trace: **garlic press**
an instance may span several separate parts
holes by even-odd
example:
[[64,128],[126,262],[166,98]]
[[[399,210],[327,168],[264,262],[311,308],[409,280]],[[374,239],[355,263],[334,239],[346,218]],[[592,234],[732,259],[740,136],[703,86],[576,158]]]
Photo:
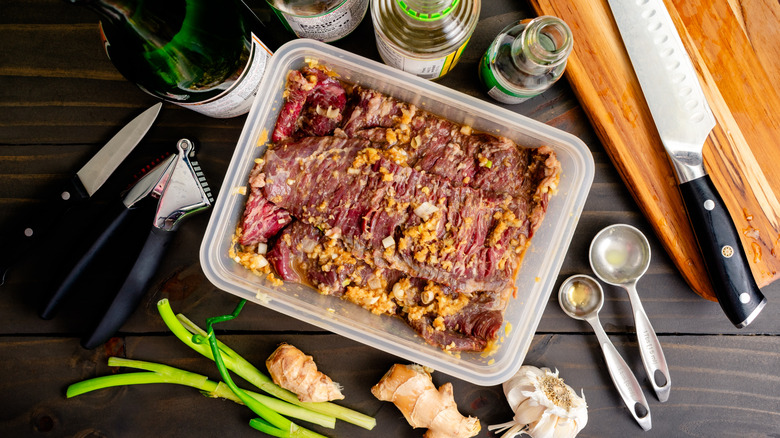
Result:
[[189,139],[182,139],[177,144],[178,152],[150,193],[159,194],[159,199],[150,232],[138,257],[126,279],[101,320],[91,334],[82,341],[82,347],[92,349],[108,340],[125,322],[133,312],[146,292],[151,281],[176,231],[187,217],[210,207],[214,201],[207,182],[197,162],[190,157],[194,154],[194,145]]

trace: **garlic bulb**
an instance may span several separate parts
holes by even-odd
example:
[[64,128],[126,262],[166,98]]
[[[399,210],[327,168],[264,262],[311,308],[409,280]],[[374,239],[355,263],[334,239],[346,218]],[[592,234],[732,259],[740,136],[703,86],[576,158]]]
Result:
[[553,372],[549,369],[523,365],[516,374],[503,384],[504,393],[511,408],[515,415],[513,421],[502,424],[489,426],[489,430],[506,431],[500,438],[512,438],[524,432],[533,438],[563,438],[574,437],[587,423],[587,407],[583,393],[581,398],[558,375],[558,371]]

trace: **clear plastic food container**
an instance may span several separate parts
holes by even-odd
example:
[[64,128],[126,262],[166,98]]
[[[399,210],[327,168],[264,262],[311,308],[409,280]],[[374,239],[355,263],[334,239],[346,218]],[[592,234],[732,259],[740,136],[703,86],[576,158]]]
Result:
[[[583,142],[570,134],[443,86],[317,41],[300,39],[285,44],[273,56],[233,155],[201,245],[200,259],[205,275],[216,287],[250,301],[397,356],[478,385],[491,386],[507,380],[521,366],[552,290],[585,202],[594,174],[593,158]],[[372,88],[455,122],[468,125],[479,131],[505,136],[524,146],[551,146],[563,166],[558,193],[551,198],[547,214],[525,255],[517,279],[517,297],[508,304],[497,347],[490,354],[447,352],[427,344],[400,318],[374,314],[354,304],[335,297],[322,295],[310,287],[298,284],[273,285],[265,278],[253,274],[229,257],[234,233],[243,213],[246,197],[233,188],[245,186],[255,158],[262,155],[282,105],[286,76],[290,70],[303,68],[312,59],[337,72],[342,80]]]

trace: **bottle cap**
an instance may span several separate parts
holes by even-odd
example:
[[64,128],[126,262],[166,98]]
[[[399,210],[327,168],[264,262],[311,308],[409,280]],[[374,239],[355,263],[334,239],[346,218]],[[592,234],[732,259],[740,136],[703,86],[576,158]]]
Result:
[[414,9],[414,7],[409,5],[405,0],[396,0],[401,9],[408,15],[415,19],[422,21],[435,21],[442,18],[448,14],[455,8],[459,1],[460,0],[451,0],[450,4],[443,9],[432,12],[424,12]]

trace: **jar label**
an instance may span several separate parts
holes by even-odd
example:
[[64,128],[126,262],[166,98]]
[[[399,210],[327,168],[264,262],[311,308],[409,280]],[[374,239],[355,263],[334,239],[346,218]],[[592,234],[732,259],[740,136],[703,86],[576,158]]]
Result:
[[383,61],[390,66],[416,75],[426,79],[436,79],[443,76],[453,68],[458,61],[462,53],[469,41],[468,39],[459,47],[446,56],[441,58],[433,59],[427,59],[415,57],[410,57],[401,53],[397,50],[377,32],[375,32],[378,50]]
[[345,0],[332,11],[317,15],[307,16],[296,15],[273,8],[277,15],[285,25],[289,29],[300,38],[309,38],[325,42],[331,42],[344,38],[349,34],[360,24],[366,13],[370,0]]
[[487,94],[492,98],[502,103],[509,104],[519,104],[535,96],[536,95],[526,95],[510,91],[500,84],[492,70],[490,64],[490,62],[487,55],[484,55],[480,63],[479,76],[481,81],[487,89]]
[[214,98],[205,101],[194,103],[186,103],[174,102],[179,105],[211,117],[220,118],[226,118],[235,117],[247,113],[251,107],[272,52],[264,45],[256,35],[252,34],[252,47],[247,65],[239,78],[234,82],[230,88]]

